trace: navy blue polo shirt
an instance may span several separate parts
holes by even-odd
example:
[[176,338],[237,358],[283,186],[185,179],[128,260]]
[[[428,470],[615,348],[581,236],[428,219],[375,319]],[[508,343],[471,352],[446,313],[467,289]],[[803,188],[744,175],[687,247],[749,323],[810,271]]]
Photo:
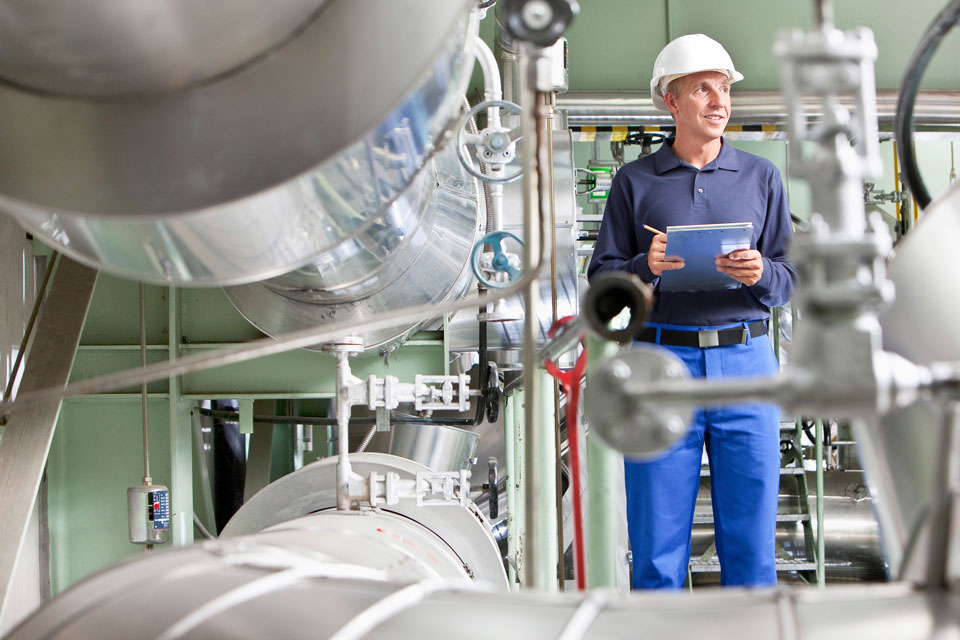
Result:
[[660,292],[658,287],[650,321],[678,325],[713,326],[767,318],[771,308],[786,303],[793,293],[796,269],[786,258],[792,225],[781,177],[775,165],[766,159],[734,148],[723,140],[719,156],[701,169],[681,161],[671,149],[672,138],[655,153],[626,164],[616,173],[608,198],[593,256],[588,269],[588,279],[604,271],[628,271],[639,275],[643,280],[656,286],[659,280],[647,266],[647,252],[654,234],[643,228],[644,224],[662,230],[671,225],[752,222],[754,231],[751,247],[760,251],[764,262],[762,278],[754,285],[730,290],[690,292]]

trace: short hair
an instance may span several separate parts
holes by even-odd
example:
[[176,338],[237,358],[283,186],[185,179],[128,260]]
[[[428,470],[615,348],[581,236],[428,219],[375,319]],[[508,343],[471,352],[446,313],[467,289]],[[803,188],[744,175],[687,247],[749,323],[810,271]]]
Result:
[[686,74],[675,78],[669,81],[663,93],[671,92],[676,96],[680,90],[682,82],[687,76]]
[[[682,87],[683,82],[687,75],[681,75],[681,76],[674,78],[668,82],[664,91],[664,95],[669,92],[675,96],[677,96]],[[671,110],[670,113],[671,118],[675,120],[675,116]]]

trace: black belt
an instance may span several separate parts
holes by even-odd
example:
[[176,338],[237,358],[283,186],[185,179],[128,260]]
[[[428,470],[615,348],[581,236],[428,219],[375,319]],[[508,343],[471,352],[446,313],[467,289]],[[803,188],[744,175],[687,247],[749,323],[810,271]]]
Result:
[[[660,329],[660,339],[659,344],[670,346],[682,346],[701,347],[726,346],[738,344],[746,344],[748,332],[751,339],[767,334],[767,325],[765,319],[747,323],[745,327],[737,327],[726,329],[691,331],[664,329]],[[635,340],[644,342],[657,343],[657,328],[647,327],[636,336]]]

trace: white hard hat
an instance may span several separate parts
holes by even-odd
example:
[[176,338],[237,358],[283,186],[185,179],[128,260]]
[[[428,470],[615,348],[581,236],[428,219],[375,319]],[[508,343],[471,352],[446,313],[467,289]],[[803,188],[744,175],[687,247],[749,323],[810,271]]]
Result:
[[730,56],[720,43],[703,34],[689,34],[674,39],[663,48],[655,61],[652,78],[650,84],[651,95],[654,107],[663,111],[669,111],[664,101],[664,92],[670,81],[688,74],[706,71],[716,71],[726,74],[732,83],[743,79],[743,75],[736,71]]

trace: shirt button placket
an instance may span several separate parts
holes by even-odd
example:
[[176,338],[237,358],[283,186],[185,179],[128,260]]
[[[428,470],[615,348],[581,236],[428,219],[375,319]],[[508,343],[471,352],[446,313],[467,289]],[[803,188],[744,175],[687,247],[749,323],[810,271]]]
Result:
[[704,190],[703,183],[703,173],[698,173],[695,181],[694,198],[695,203],[702,204],[705,202]]

